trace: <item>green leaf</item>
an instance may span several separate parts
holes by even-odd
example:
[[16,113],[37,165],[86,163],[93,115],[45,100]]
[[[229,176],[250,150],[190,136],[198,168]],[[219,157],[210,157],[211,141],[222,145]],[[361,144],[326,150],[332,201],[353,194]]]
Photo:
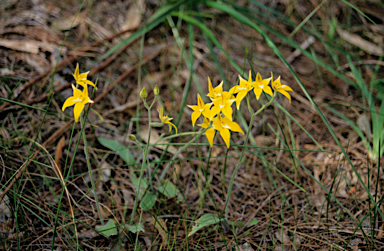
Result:
[[247,226],[249,227],[255,225],[259,223],[260,222],[256,219],[254,219],[250,221]]
[[97,231],[98,232],[103,235],[107,238],[108,238],[112,235],[117,235],[117,229],[115,224],[113,220],[110,219],[105,225],[98,225],[95,227]]
[[133,225],[124,224],[126,225],[124,226],[128,229],[127,230],[133,233],[140,232],[138,231],[143,231],[144,233],[145,229],[144,231],[144,227],[142,223],[137,223]]
[[174,197],[179,194],[177,201],[181,201],[182,199],[182,197],[178,188],[172,183],[168,181],[161,185],[154,188],[157,190],[161,193],[165,195],[165,196],[169,198]]
[[149,210],[155,205],[157,198],[156,194],[155,194],[151,192],[147,192],[144,196],[140,202],[140,206],[144,211],[148,211]]
[[136,162],[134,157],[127,147],[122,144],[116,140],[99,137],[98,140],[103,146],[113,151],[117,152],[118,155],[129,165],[135,165],[135,161]]
[[207,226],[209,226],[215,224],[216,224],[222,221],[218,215],[212,214],[208,214],[201,216],[196,222],[196,224],[192,229],[188,236],[189,237],[201,229]]
[[228,221],[229,225],[233,226],[234,227],[243,227],[244,225],[244,223],[242,222]]
[[147,181],[144,179],[141,180],[140,185],[140,191],[139,188],[139,180],[133,172],[131,172],[131,181],[132,183],[139,192],[139,196],[141,196],[143,195],[145,191],[148,187]]

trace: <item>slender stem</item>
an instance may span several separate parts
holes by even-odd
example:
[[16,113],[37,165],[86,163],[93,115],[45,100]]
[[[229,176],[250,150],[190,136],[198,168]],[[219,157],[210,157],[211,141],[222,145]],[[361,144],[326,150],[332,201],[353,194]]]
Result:
[[211,124],[210,126],[204,129],[205,130],[201,129],[193,139],[186,143],[183,147],[179,148],[179,150],[178,151],[168,163],[166,167],[164,169],[160,177],[161,182],[165,177],[169,168],[169,167],[181,152],[184,150],[192,143],[204,133],[205,133],[207,129],[211,128]]
[[[90,160],[87,148],[87,142],[85,132],[85,130],[82,130],[82,133],[84,145],[84,151],[88,168],[88,170],[91,182],[96,204],[96,206],[99,216],[101,223],[101,225],[104,225],[104,221],[101,213],[99,204],[98,200],[98,196],[97,196],[95,183],[92,176],[92,171],[91,167]],[[80,115],[80,119],[82,128],[83,128],[85,124],[82,117]]]
[[246,147],[245,146],[247,143],[250,136],[251,128],[255,118],[259,113],[272,103],[276,95],[276,91],[270,101],[263,105],[259,110],[252,114],[252,115],[248,128],[245,141],[244,142],[242,151],[239,158],[239,161],[233,173],[229,184],[226,201],[225,208],[225,219],[228,220],[228,214],[229,202],[232,189],[235,177],[238,170],[240,166],[244,160],[244,155]]
[[144,149],[143,154],[142,164],[139,177],[139,182],[137,190],[137,192],[133,209],[131,217],[131,222],[133,222],[134,218],[138,205],[139,198],[140,194],[141,182],[142,179],[146,161],[148,153],[150,139],[151,133],[151,108],[156,99],[156,95],[154,100],[151,106],[148,106],[145,100],[144,101],[144,106],[147,108],[148,112],[148,138],[147,143]]

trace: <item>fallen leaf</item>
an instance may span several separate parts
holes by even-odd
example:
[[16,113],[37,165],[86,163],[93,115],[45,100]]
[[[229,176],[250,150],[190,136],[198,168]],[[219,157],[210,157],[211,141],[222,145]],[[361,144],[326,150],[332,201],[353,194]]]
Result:
[[[151,145],[159,149],[164,150],[165,150],[167,145],[165,144],[169,144],[169,142],[165,140],[160,140],[160,136],[157,130],[153,129],[151,130],[150,145]],[[140,134],[141,139],[148,143],[148,135],[149,133],[148,128],[145,127],[141,129]],[[172,154],[175,155],[178,151],[174,146],[170,145],[169,146],[167,150],[167,151]],[[179,157],[179,158],[183,159],[184,157],[180,152]]]
[[358,47],[364,51],[368,53],[373,55],[380,56],[383,54],[383,48],[373,43],[366,40],[355,34],[350,33],[341,29],[337,28],[337,31],[341,38],[350,43]]
[[56,30],[62,31],[64,30],[68,30],[75,27],[84,22],[86,17],[88,13],[88,11],[82,11],[84,12],[77,13],[73,15],[67,17],[63,19],[64,18],[60,18],[56,20],[53,22],[51,27]]
[[39,53],[39,49],[43,50],[41,51],[46,51],[53,52],[56,47],[56,45],[45,41],[41,42],[42,41],[30,40],[16,40],[0,39],[0,46],[2,46],[13,50],[31,53],[35,54]]
[[126,19],[124,23],[121,27],[121,30],[129,30],[136,29],[140,24],[142,20],[142,13],[146,12],[145,11],[145,4],[144,0],[136,0],[138,1],[133,1],[133,2],[128,10],[126,15]]
[[167,232],[168,232],[166,224],[164,220],[165,219],[157,218],[150,221],[155,227],[159,232],[159,233],[162,238],[163,243],[162,246],[165,247],[167,246]]
[[65,140],[65,136],[63,136],[60,140],[56,147],[55,154],[55,162],[58,168],[60,169],[60,160],[62,155],[62,151],[64,146]]

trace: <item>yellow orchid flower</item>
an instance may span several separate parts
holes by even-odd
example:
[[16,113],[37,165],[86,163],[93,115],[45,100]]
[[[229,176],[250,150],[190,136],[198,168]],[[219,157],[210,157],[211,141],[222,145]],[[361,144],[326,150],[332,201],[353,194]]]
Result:
[[237,123],[232,121],[226,117],[223,118],[220,113],[215,119],[213,123],[214,129],[220,132],[220,134],[227,146],[228,149],[230,146],[230,130],[232,131],[239,132],[243,134],[245,133],[243,131]]
[[260,97],[262,92],[263,91],[271,96],[273,96],[273,93],[270,87],[269,88],[269,83],[272,79],[272,77],[267,79],[262,79],[261,75],[258,73],[257,72],[256,80],[253,82],[254,92],[257,99],[257,101]]
[[177,127],[171,122],[169,122],[173,119],[167,116],[169,115],[164,116],[163,113],[163,107],[162,105],[159,111],[159,117],[162,122],[163,123],[168,124],[169,128],[169,131],[173,130],[172,129],[172,125],[175,129],[176,131],[176,135],[178,131],[177,132]]
[[206,95],[212,99],[212,100],[217,98],[220,97],[223,91],[223,81],[217,86],[214,88],[213,89],[212,84],[210,79],[208,76],[208,85],[209,93]]
[[[279,92],[285,96],[289,99],[289,102],[291,102],[291,97],[289,93],[286,91],[290,91],[293,92],[293,91],[289,86],[281,84],[280,77],[280,75],[276,80],[272,82],[272,87],[275,91]],[[273,80],[273,76],[271,72],[271,80]]]
[[205,104],[200,95],[198,93],[197,96],[197,105],[188,105],[194,112],[192,113],[191,118],[193,126],[194,126],[197,119],[203,114],[204,117],[209,117],[210,109],[210,108],[212,105],[212,103]]
[[249,91],[253,89],[253,87],[252,83],[253,83],[251,74],[251,70],[250,69],[249,74],[248,81],[244,79],[239,75],[239,79],[240,79],[239,85],[236,86],[231,89],[230,91],[230,93],[232,89],[234,94],[238,93],[237,94],[236,99],[236,105],[237,109],[239,109],[241,101],[242,101]]
[[[213,126],[212,128],[207,129],[205,132],[205,134],[212,148],[213,145],[213,142],[215,134],[215,130]],[[210,121],[208,117],[204,117],[204,122],[201,124],[198,125],[204,128],[207,128],[210,124],[211,121]]]
[[213,100],[213,106],[210,113],[210,117],[208,117],[212,120],[214,116],[220,113],[221,112],[228,118],[231,120],[232,120],[232,115],[233,111],[231,107],[233,103],[234,103],[236,99],[231,97],[234,95],[230,92],[228,92],[224,91],[223,93],[222,91],[222,95]]
[[73,96],[69,97],[64,103],[62,109],[63,112],[67,107],[74,105],[74,117],[76,122],[78,122],[78,120],[82,111],[87,103],[93,103],[93,101],[89,98],[88,94],[88,90],[86,86],[83,89],[83,91],[80,90],[73,85],[72,86],[73,92]]
[[83,73],[79,74],[79,64],[77,64],[75,71],[73,75],[77,83],[83,87],[85,87],[87,84],[93,86],[97,91],[97,88],[94,83],[88,80],[87,81],[87,76],[89,72],[90,71]]

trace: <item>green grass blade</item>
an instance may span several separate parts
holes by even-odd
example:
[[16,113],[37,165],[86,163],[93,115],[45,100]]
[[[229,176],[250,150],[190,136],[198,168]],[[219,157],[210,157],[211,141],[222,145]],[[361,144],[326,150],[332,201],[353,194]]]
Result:
[[207,0],[206,4],[211,7],[219,9],[227,13],[233,17],[240,22],[254,29],[263,37],[267,44],[282,61],[286,66],[293,76],[310,102],[316,110],[318,114],[321,118],[334,139],[339,147],[358,178],[359,182],[361,183],[364,188],[370,199],[377,209],[380,215],[384,218],[384,215],[372,196],[369,190],[363,181],[345,150],[338,139],[332,128],[316,104],[313,100],[303,84],[288,62],[287,62],[282,54],[275,44],[270,38],[267,33],[263,30],[257,25],[241,14],[233,9],[225,5],[214,2],[208,1]]
[[177,10],[178,7],[187,1],[188,0],[180,0],[182,1],[177,1],[176,3],[168,5],[166,5],[161,8],[149,19],[147,24],[132,34],[132,35],[125,39],[121,42],[110,49],[97,60],[101,61],[105,59],[109,56],[117,51],[125,45],[135,40],[148,32],[154,28],[166,19],[166,17],[170,15],[173,11]]

